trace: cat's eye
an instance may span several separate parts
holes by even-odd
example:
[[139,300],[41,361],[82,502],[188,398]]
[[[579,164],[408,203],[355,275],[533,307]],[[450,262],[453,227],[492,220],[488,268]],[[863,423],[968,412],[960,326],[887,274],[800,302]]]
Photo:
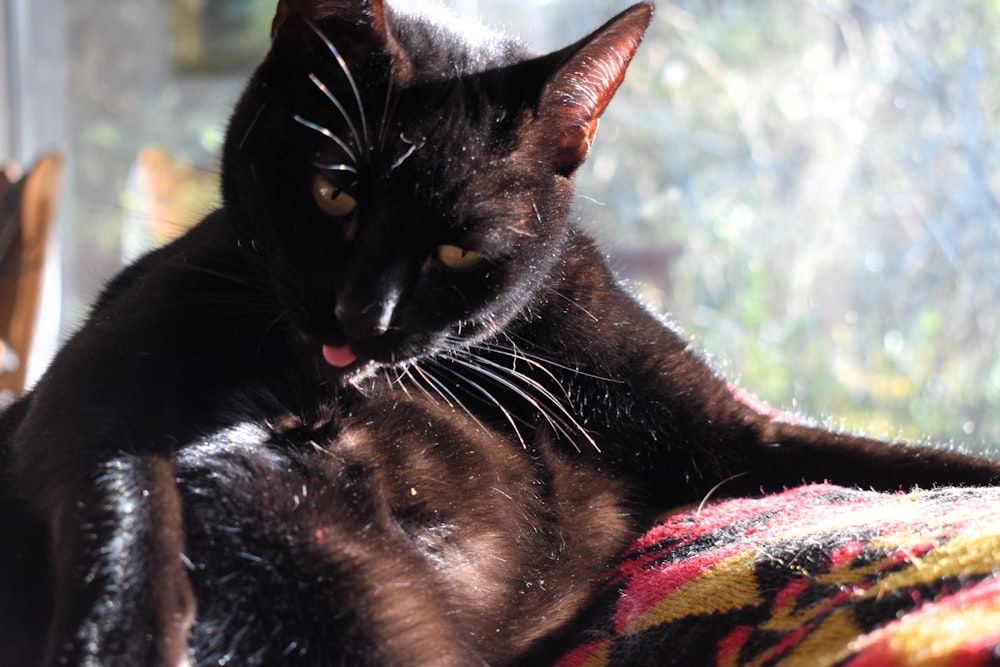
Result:
[[468,271],[478,266],[483,260],[482,256],[478,253],[455,245],[440,245],[437,250],[437,257],[444,266],[453,271]]
[[357,209],[357,201],[349,194],[332,183],[322,175],[318,175],[314,180],[313,187],[313,196],[320,209],[326,214],[332,217],[345,217],[351,215]]

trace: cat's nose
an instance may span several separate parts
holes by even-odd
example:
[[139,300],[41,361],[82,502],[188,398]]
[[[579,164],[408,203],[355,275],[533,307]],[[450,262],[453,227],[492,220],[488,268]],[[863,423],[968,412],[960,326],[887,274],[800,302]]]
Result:
[[337,299],[335,314],[345,335],[352,341],[359,341],[383,335],[389,330],[398,299],[393,295],[388,295],[382,299],[374,300],[367,299],[359,300],[348,295],[343,295]]

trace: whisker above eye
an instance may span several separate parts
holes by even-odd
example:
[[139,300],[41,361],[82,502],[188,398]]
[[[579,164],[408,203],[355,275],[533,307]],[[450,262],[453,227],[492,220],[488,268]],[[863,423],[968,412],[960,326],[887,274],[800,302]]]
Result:
[[[394,84],[391,75],[388,80],[385,101],[382,116],[380,123],[379,138],[379,151],[384,149],[390,120],[395,107],[393,100]],[[395,99],[398,101],[398,97]]]
[[[390,168],[390,172],[395,170],[404,162],[417,150],[418,146],[415,144],[411,144],[407,152],[395,161]],[[405,137],[402,135],[399,136],[405,141]]]
[[342,139],[327,128],[310,121],[295,113],[293,117],[295,121],[304,126],[317,132],[333,141],[342,149],[346,152],[348,156],[353,162],[357,162],[358,158],[352,149]]
[[350,116],[340,101],[326,85],[314,74],[310,74],[309,79],[333,104],[347,124],[358,150],[367,152],[367,147],[366,143],[358,132],[357,128]]
[[[345,60],[336,47],[322,31],[311,21],[306,20],[310,27],[320,38],[334,57],[345,76],[353,92],[361,122],[363,133],[365,140],[362,146],[358,146],[363,149],[366,154],[370,153],[370,142],[368,129],[365,117],[364,107],[358,87]],[[337,101],[338,108],[343,109]]]
[[353,166],[345,164],[330,164],[318,162],[313,162],[314,166],[320,169],[330,171],[342,171],[357,174],[358,170]]

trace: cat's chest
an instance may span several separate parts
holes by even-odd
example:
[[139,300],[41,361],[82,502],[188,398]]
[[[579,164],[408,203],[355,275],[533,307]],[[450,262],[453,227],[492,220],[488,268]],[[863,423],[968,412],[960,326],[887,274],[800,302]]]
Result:
[[[349,553],[348,542],[365,552],[406,548],[419,552],[432,564],[473,559],[487,533],[519,534],[529,529],[544,509],[537,500],[546,475],[528,452],[456,414],[448,407],[401,398],[397,400],[371,400],[335,422],[274,432],[300,423],[294,420],[262,426],[247,424],[228,429],[184,450],[179,455],[179,477],[192,523],[203,526],[209,547],[220,546],[239,532],[238,541],[246,542],[241,526],[253,529],[261,552],[322,552],[331,539]],[[225,535],[215,527],[223,525],[240,529]],[[498,543],[490,548],[499,555],[504,547]]]
[[[335,423],[315,430],[297,428],[280,434],[265,426],[250,424],[234,427],[179,452],[178,477],[184,507],[190,577],[203,605],[198,609],[206,634],[217,623],[267,623],[296,633],[288,641],[311,641],[329,630],[314,626],[317,618],[350,616],[379,642],[379,619],[386,608],[412,607],[416,616],[459,612],[459,625],[483,642],[503,629],[503,636],[542,622],[549,602],[563,598],[560,590],[580,592],[573,563],[588,561],[579,571],[604,563],[630,533],[621,497],[615,493],[615,485],[552,454],[545,445],[528,447],[476,423],[458,408],[422,397],[391,394],[387,399],[372,397]],[[261,590],[316,592],[317,599],[306,604],[295,595],[256,601]],[[594,525],[605,527],[598,544],[576,545],[580,539],[593,540]],[[234,620],[239,604],[254,609],[257,616]],[[262,606],[272,616],[261,620]]]

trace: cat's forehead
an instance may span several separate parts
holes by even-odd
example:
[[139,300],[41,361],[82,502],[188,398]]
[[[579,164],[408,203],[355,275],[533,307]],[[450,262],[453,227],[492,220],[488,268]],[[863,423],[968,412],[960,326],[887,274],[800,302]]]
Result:
[[449,79],[457,75],[466,75],[503,67],[528,57],[528,51],[522,42],[516,38],[478,23],[461,19],[445,8],[427,3],[407,3],[401,9],[391,8],[390,13],[390,29],[407,57],[413,63],[415,79],[425,81]]
[[404,4],[399,8],[386,6],[385,34],[378,35],[352,21],[334,14],[314,21],[294,14],[280,25],[272,44],[272,52],[284,52],[297,55],[298,64],[307,67],[329,68],[334,65],[350,68],[361,84],[377,76],[382,66],[398,86],[446,80],[454,77],[501,68],[531,57],[530,51],[517,38],[473,22],[463,21],[443,7],[418,2]]
[[[406,41],[412,73],[404,83],[394,77],[392,58],[367,58],[359,62],[343,55],[351,53],[350,33],[316,32],[323,44],[295,73],[301,83],[289,97],[294,119],[316,132],[307,133],[312,144],[330,159],[320,158],[322,162],[378,163],[379,171],[388,174],[420,162],[420,169],[408,176],[416,181],[441,179],[454,184],[509,148],[515,120],[525,109],[524,93],[509,94],[504,64],[521,62],[516,54],[497,52],[506,48],[485,37],[491,44],[481,50],[466,39],[456,41],[438,26],[415,21],[406,21],[407,30],[400,38]],[[288,71],[277,70],[277,81],[287,81]]]
[[399,105],[407,107],[407,127],[412,133],[423,118],[432,122],[453,124],[505,114],[503,101],[496,97],[496,81],[483,81],[484,76],[494,75],[531,58],[521,44],[501,34],[481,27],[468,28],[444,10],[423,9],[390,10],[396,20],[390,22],[394,36],[390,43],[372,39],[370,34],[336,20],[289,22],[272,46],[272,58],[281,63],[268,71],[271,82],[300,113],[307,111],[324,115],[323,127],[367,120],[385,128],[402,115],[396,113]]

